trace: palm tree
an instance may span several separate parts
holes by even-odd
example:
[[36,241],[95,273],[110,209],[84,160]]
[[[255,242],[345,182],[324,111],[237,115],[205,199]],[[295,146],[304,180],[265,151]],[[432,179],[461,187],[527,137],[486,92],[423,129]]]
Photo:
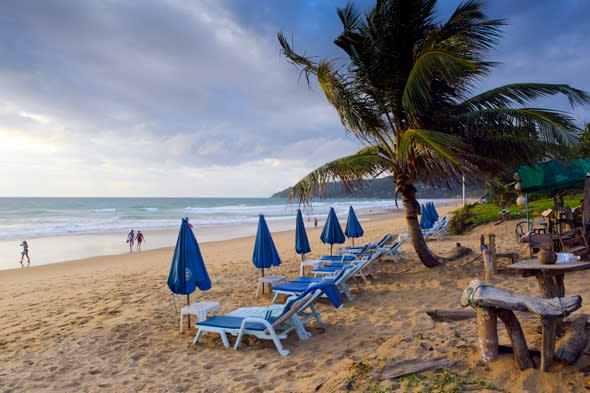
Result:
[[495,64],[484,60],[483,55],[498,43],[504,20],[489,19],[482,13],[482,2],[473,0],[460,4],[445,23],[434,23],[435,0],[377,0],[375,7],[367,15],[361,15],[352,4],[336,10],[344,29],[334,42],[348,55],[347,63],[341,65],[335,60],[321,59],[317,61],[295,52],[282,33],[277,35],[284,55],[308,80],[314,76],[326,97],[338,113],[345,130],[367,145],[353,155],[332,161],[309,173],[292,188],[290,198],[306,204],[330,181],[341,180],[348,188],[363,180],[386,172],[393,175],[396,196],[400,194],[412,243],[421,261],[428,267],[434,267],[444,261],[429,250],[421,233],[417,216],[420,212],[414,181],[419,180],[432,184],[451,185],[460,181],[462,176],[492,182],[495,175],[512,172],[517,163],[529,162],[542,157],[560,158],[567,154],[577,139],[579,131],[569,113],[522,106],[540,97],[558,94],[566,96],[572,106],[590,102],[589,96],[585,92],[560,84],[517,83],[499,87],[477,95],[470,95],[476,83],[488,74]]

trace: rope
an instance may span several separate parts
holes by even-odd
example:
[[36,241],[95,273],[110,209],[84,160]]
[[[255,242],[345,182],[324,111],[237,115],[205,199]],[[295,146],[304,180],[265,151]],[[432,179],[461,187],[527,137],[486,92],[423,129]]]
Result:
[[565,311],[561,302],[561,298],[559,297],[555,297],[555,300],[560,311],[561,311],[561,315],[562,317],[566,317],[567,316],[566,309]]
[[477,301],[474,297],[477,290],[482,287],[491,287],[491,285],[487,284],[480,284],[473,288],[469,287],[467,288],[468,296],[468,303],[471,307],[476,308],[478,307]]

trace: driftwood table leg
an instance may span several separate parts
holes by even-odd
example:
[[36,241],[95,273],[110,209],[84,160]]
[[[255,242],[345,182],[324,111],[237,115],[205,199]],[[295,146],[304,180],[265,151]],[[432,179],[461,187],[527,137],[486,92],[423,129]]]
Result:
[[555,294],[556,290],[554,282],[552,275],[546,273],[542,271],[534,272],[537,280],[538,286],[543,298],[552,298],[556,296]]
[[541,360],[540,371],[548,371],[549,367],[552,365],[553,361],[555,345],[555,339],[556,327],[557,321],[554,319],[542,318],[542,343]]
[[554,276],[556,292],[555,295],[557,297],[563,297],[565,296],[564,275],[565,274],[559,274]]
[[504,309],[495,309],[497,316],[501,319],[505,326],[510,338],[516,363],[519,369],[522,370],[535,367],[530,354],[523,331],[519,322],[515,315],[512,311]]
[[478,329],[480,349],[482,361],[489,362],[498,358],[498,353],[497,317],[494,310],[484,307],[479,307],[476,309]]

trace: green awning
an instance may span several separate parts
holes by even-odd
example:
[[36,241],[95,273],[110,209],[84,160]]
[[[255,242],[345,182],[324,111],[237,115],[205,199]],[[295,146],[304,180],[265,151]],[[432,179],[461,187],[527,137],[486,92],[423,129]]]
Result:
[[554,192],[565,189],[583,189],[586,174],[590,174],[590,159],[577,159],[564,162],[555,160],[529,165],[523,165],[518,168],[518,173],[520,176],[521,190],[526,193],[543,192]]

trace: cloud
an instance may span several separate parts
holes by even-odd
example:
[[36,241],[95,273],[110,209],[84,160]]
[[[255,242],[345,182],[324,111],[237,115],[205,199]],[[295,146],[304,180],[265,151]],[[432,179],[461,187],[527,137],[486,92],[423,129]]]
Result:
[[[0,49],[0,149],[2,156],[0,195],[61,195],[264,196],[286,187],[322,163],[358,150],[360,143],[343,132],[339,118],[317,87],[310,91],[297,72],[281,55],[275,34],[280,30],[293,39],[296,50],[324,57],[342,57],[342,53],[332,42],[342,29],[335,11],[347,1],[262,0],[255,4],[236,0],[187,2],[182,0],[108,1],[103,2],[58,0],[47,2],[14,0],[3,2]],[[516,81],[565,82],[588,90],[588,27],[582,17],[588,14],[588,2],[518,1],[498,0],[488,2],[489,15],[509,18],[503,42],[492,57],[504,62],[479,89]],[[440,2],[441,18],[451,12],[458,2],[447,0]],[[574,112],[577,119],[589,119],[586,109]],[[360,1],[359,9],[367,10],[374,2]],[[23,176],[27,179],[27,188],[17,187]]]

